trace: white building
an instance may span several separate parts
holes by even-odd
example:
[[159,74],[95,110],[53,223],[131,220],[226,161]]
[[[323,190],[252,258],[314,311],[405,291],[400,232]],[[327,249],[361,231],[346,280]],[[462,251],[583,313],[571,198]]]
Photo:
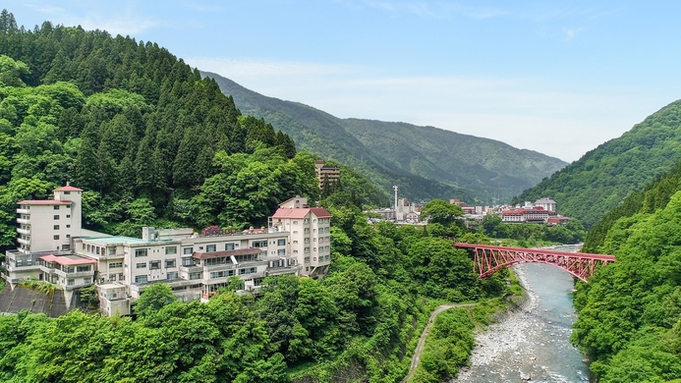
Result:
[[557,204],[554,200],[547,198],[542,198],[534,202],[534,207],[541,207],[545,210],[552,212],[556,212],[557,210]]
[[242,279],[246,290],[256,289],[267,276],[286,274],[319,277],[326,274],[330,260],[330,214],[323,208],[308,207],[306,198],[296,197],[284,202],[270,220],[270,228],[251,229],[240,232],[226,232],[215,227],[199,234],[190,229],[157,229],[145,226],[141,238],[108,235],[81,229],[80,190],[68,185],[54,190],[54,200],[20,201],[18,211],[20,249],[7,252],[3,276],[12,288],[20,281],[31,277],[55,284],[66,292],[97,283],[101,312],[110,315],[117,312],[122,315],[130,315],[130,305],[149,284],[162,281],[169,284],[179,298],[185,300],[199,299],[206,300],[221,287],[226,285],[229,277],[237,276]]
[[270,219],[270,228],[290,233],[287,249],[302,267],[301,275],[316,277],[327,273],[330,262],[330,223],[331,215],[325,208],[309,207],[306,198],[296,196],[280,204],[278,209]]

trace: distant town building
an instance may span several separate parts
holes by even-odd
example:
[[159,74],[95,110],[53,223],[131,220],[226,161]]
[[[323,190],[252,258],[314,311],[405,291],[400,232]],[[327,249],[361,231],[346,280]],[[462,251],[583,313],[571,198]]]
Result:
[[217,227],[210,227],[198,234],[192,229],[160,229],[144,227],[141,238],[109,235],[86,230],[81,227],[81,189],[67,185],[54,190],[54,200],[26,200],[18,203],[18,249],[6,251],[2,275],[11,289],[22,280],[30,278],[55,284],[65,292],[67,305],[71,305],[73,290],[93,284],[97,285],[101,313],[108,315],[130,315],[130,305],[151,282],[167,282],[179,298],[185,300],[200,299],[205,301],[232,277],[242,278],[246,290],[257,289],[266,276],[288,274],[316,277],[326,275],[330,262],[330,213],[322,208],[310,207],[305,198],[297,196],[282,203],[276,213],[271,217],[267,228],[252,228],[241,232],[221,230]]
[[517,206],[515,208],[503,209],[500,213],[503,222],[543,223],[549,225],[562,224],[570,220],[568,217],[564,217],[559,215],[556,210],[557,206],[556,202],[548,198],[541,198],[533,203],[526,200],[523,207]]
[[331,184],[335,183],[340,180],[340,168],[336,166],[332,165],[326,165],[324,160],[315,160],[316,173],[319,183],[319,188],[323,190],[325,183]]
[[545,210],[555,212],[557,211],[557,205],[555,201],[551,199],[547,198],[542,198],[536,201],[535,200],[534,206],[537,207],[543,207]]

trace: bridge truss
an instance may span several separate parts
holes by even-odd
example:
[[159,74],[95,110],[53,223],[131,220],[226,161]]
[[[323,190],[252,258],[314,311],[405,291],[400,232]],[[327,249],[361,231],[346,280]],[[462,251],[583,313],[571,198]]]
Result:
[[616,260],[615,256],[596,254],[563,252],[546,249],[527,249],[463,243],[458,242],[453,245],[458,248],[463,248],[472,250],[474,254],[474,267],[480,278],[487,278],[503,268],[519,263],[541,263],[556,266],[566,271],[585,282],[593,274],[596,266],[605,265]]

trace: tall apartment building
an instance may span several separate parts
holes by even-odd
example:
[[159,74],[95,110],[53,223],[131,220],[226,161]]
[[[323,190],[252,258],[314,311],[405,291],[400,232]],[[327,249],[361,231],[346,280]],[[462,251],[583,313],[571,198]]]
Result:
[[330,223],[331,215],[325,208],[310,207],[306,198],[296,196],[280,204],[278,209],[269,221],[269,227],[289,233],[289,249],[292,255],[302,267],[301,274],[307,276],[318,277],[326,274],[330,263]]
[[324,186],[325,180],[330,184],[337,182],[340,178],[340,168],[336,166],[332,165],[326,165],[324,160],[315,160],[316,173],[319,183],[319,188],[323,190]]
[[[270,220],[270,227],[229,233],[220,229],[206,230],[199,234],[190,229],[160,229],[144,227],[141,238],[113,236],[82,229],[80,215],[80,189],[68,185],[54,190],[54,200],[20,201],[18,212],[20,248],[6,253],[4,278],[13,286],[23,279],[32,278],[52,283],[64,290],[70,302],[72,290],[97,283],[101,313],[112,315],[117,312],[122,315],[130,315],[130,305],[150,283],[167,282],[181,300],[201,299],[205,301],[221,287],[226,285],[228,278],[238,276],[243,280],[245,290],[257,289],[265,277],[286,274],[320,277],[326,274],[330,260],[330,214],[323,208],[309,208],[306,198],[296,197],[285,202]],[[286,218],[281,211],[289,213]]]

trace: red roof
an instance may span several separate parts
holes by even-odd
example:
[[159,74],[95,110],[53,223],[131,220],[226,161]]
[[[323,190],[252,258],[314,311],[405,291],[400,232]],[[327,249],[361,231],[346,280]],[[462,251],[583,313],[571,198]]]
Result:
[[318,218],[332,218],[332,216],[326,209],[322,208],[310,208],[310,209],[314,215]]
[[43,260],[49,262],[56,262],[62,265],[74,265],[87,264],[96,263],[97,261],[93,259],[79,258],[73,258],[66,256],[62,256],[46,255],[39,258]]
[[311,212],[318,218],[331,218],[332,216],[326,209],[322,208],[279,208],[271,218],[279,218],[300,219],[304,218]]
[[26,205],[69,205],[73,203],[71,201],[57,200],[24,200],[17,203],[21,205],[23,204]]
[[72,186],[67,184],[67,185],[54,189],[54,191],[82,191],[82,189],[75,187]]

